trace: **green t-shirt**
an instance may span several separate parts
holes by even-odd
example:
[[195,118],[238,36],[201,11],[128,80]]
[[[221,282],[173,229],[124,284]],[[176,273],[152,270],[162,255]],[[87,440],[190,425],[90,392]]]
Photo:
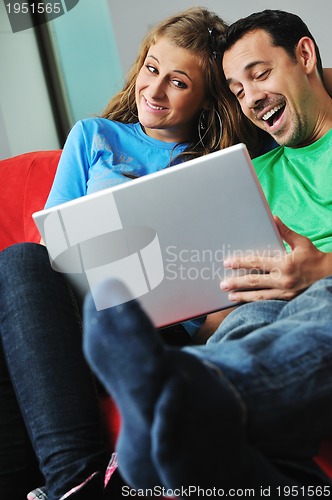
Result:
[[273,214],[278,215],[285,224],[298,233],[308,237],[321,251],[332,252],[332,128],[326,135],[311,145],[300,148],[279,147],[253,160],[254,165],[261,185]]

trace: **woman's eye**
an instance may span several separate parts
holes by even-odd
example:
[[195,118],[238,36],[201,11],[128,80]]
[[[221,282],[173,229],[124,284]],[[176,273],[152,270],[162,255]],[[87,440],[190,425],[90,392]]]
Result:
[[149,72],[153,73],[157,73],[157,70],[154,66],[147,64],[146,67],[147,68]]
[[184,82],[177,80],[172,80],[173,83],[176,87],[181,88],[187,88],[187,86]]

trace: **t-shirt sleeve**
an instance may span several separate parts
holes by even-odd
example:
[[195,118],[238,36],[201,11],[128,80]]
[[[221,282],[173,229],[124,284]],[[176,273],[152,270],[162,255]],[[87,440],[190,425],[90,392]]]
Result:
[[82,196],[86,195],[87,189],[87,183],[89,171],[89,165],[84,128],[81,120],[74,125],[69,134],[63,149],[58,166],[52,187],[44,208],[49,208]]

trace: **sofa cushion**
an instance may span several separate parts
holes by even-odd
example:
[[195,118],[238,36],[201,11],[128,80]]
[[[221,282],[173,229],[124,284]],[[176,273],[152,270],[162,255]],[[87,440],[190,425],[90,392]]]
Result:
[[[51,151],[41,151],[28,153],[0,161],[0,175],[2,179],[0,186],[0,251],[10,245],[24,241],[39,242],[40,236],[32,218],[32,213],[43,208],[50,190],[62,150],[53,150]],[[105,396],[100,398],[101,407],[108,441],[112,446],[116,440],[121,424],[119,412],[110,397]],[[332,479],[332,441],[328,440],[322,443],[319,455],[314,458],[323,471]]]
[[327,476],[332,480],[332,440],[330,439],[322,442],[320,447],[319,454],[315,457],[314,457],[316,462],[320,468],[324,471]]
[[0,184],[0,225],[1,229],[0,234],[0,250],[1,250],[12,244],[25,241],[36,242],[40,241],[40,236],[32,218],[32,213],[43,208],[53,181],[56,170],[61,153],[61,150],[53,150],[51,151],[41,151],[22,154],[8,159],[0,160],[0,174],[2,181]]

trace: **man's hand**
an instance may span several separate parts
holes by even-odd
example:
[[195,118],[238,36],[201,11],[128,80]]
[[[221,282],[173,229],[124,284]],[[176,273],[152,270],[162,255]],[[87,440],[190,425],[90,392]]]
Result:
[[332,274],[332,253],[325,253],[318,250],[309,239],[293,231],[280,221],[279,217],[275,217],[276,224],[283,240],[289,244],[291,252],[287,254],[270,257],[261,257],[257,256],[229,259],[225,260],[224,264],[226,268],[235,269],[247,269],[249,273],[241,276],[228,278],[220,283],[220,288],[224,291],[229,291],[229,299],[238,302],[250,302],[269,299],[278,299],[289,300],[299,294],[319,279]]

